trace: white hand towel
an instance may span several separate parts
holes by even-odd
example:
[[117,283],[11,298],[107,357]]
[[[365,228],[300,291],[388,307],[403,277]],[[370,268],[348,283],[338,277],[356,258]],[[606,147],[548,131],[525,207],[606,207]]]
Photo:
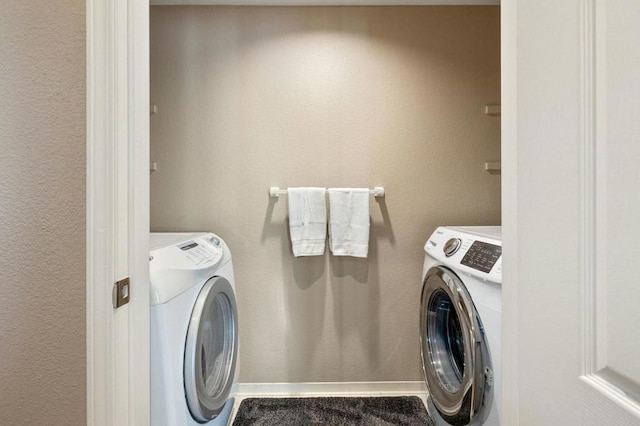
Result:
[[289,220],[290,233],[293,253],[295,257],[323,255],[325,248],[327,221],[325,196],[326,192],[326,188],[288,188],[288,198]]
[[368,254],[370,220],[369,219],[369,188],[329,188],[330,224],[329,231],[331,252],[336,256],[350,256],[362,258],[366,258]]

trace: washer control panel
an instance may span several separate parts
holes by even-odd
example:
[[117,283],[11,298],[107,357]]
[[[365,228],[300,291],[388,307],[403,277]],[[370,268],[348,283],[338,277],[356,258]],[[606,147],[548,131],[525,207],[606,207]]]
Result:
[[489,273],[501,256],[502,252],[502,247],[498,245],[488,243],[476,240],[471,245],[460,262],[461,264],[478,270],[487,273]]
[[426,253],[446,266],[457,271],[491,282],[502,283],[502,252],[501,229],[497,227],[440,227],[431,235],[424,248]]

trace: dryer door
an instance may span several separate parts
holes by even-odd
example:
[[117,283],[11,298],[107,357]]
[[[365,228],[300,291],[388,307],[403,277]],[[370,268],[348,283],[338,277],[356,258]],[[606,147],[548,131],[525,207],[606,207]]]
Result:
[[236,365],[238,341],[237,304],[232,286],[224,277],[213,277],[205,283],[195,303],[188,328],[185,346],[184,371],[184,383],[187,402],[191,414],[197,421],[204,422],[215,418],[222,410],[228,398],[233,382]]
[[448,424],[456,426],[476,424],[481,424],[486,418],[490,409],[493,395],[492,388],[492,369],[488,346],[482,325],[471,298],[465,286],[453,271],[441,266],[431,268],[426,274],[422,289],[420,324],[421,352],[424,372],[431,401],[441,416]]

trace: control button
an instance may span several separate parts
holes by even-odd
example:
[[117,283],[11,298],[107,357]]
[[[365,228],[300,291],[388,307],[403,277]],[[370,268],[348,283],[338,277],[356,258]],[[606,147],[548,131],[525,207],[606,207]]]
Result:
[[461,245],[461,240],[457,238],[450,238],[446,243],[443,249],[445,256],[449,257],[456,253],[459,249]]
[[210,243],[214,246],[219,247],[221,243],[219,239],[216,237],[211,237],[210,239]]

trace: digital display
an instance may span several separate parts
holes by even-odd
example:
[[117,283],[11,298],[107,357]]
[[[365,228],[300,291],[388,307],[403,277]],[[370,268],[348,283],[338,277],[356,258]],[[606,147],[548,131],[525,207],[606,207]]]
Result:
[[189,250],[198,246],[199,245],[195,242],[192,241],[178,247],[182,250],[185,251]]
[[486,273],[489,273],[502,254],[502,247],[497,245],[481,242],[475,240],[463,258],[461,264]]

